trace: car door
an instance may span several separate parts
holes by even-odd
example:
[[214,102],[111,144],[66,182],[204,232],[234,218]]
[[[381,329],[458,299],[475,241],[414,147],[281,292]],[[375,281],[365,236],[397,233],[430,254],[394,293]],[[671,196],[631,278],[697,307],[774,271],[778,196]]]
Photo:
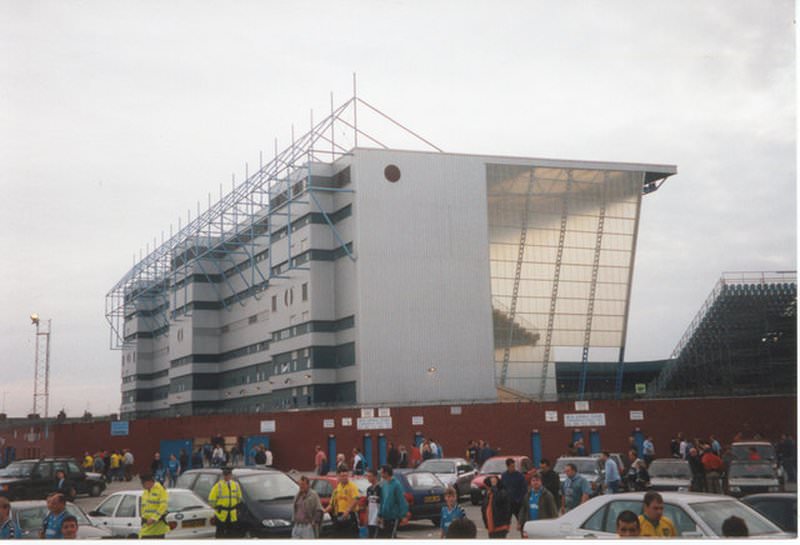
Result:
[[637,515],[641,514],[642,502],[639,500],[619,500],[615,501],[611,501],[601,506],[584,521],[579,527],[575,529],[573,534],[563,537],[572,537],[577,536],[588,537],[605,536],[610,537],[616,535],[616,520],[620,513],[627,510],[633,511]]
[[85,479],[85,474],[75,461],[69,460],[67,463],[67,477],[73,484],[78,494],[87,493],[88,491]]
[[109,497],[104,501],[94,510],[89,513],[89,515],[95,525],[98,527],[107,529],[111,531],[113,527],[113,518],[115,510],[121,499],[121,495],[116,494]]
[[137,535],[141,525],[139,514],[138,515],[140,500],[140,496],[132,494],[123,494],[112,520],[113,527],[112,534],[127,537]]
[[220,474],[216,473],[201,473],[192,485],[192,491],[198,496],[205,501],[208,502],[209,495],[211,490],[214,485],[219,480]]
[[31,477],[32,477],[31,490],[28,497],[35,499],[41,499],[46,497],[55,488],[53,468],[52,462],[46,461],[40,461],[33,471]]

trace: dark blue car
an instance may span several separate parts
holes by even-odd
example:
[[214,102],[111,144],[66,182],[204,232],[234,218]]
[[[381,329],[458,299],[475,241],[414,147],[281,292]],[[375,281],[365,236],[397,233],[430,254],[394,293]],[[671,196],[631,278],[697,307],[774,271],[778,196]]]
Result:
[[405,497],[408,502],[410,510],[410,517],[406,519],[412,521],[426,519],[431,520],[435,526],[439,526],[442,507],[446,504],[444,498],[445,486],[433,473],[408,469],[395,469],[394,475],[403,487]]

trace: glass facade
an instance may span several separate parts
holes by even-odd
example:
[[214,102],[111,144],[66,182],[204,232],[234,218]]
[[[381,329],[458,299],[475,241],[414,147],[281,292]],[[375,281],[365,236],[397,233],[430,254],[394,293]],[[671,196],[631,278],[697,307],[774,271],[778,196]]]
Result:
[[630,283],[644,172],[488,164],[487,169],[488,218],[496,375],[497,384],[541,399],[556,399],[555,361],[617,361],[624,345]]

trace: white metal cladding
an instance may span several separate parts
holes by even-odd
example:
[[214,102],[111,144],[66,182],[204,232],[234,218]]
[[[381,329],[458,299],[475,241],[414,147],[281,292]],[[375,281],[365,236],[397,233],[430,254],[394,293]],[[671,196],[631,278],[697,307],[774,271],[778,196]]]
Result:
[[[355,153],[356,225],[357,326],[358,400],[364,403],[434,402],[448,400],[495,399],[493,360],[484,160],[477,157],[357,149]],[[391,183],[384,177],[384,169],[392,163],[402,173],[399,182]]]

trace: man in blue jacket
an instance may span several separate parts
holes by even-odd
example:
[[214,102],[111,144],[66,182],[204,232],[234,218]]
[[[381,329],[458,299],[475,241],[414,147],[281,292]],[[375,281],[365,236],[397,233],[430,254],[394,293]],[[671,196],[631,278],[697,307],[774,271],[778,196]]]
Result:
[[395,537],[399,523],[405,518],[408,513],[409,509],[408,503],[405,498],[402,485],[393,476],[393,468],[389,465],[383,465],[381,472],[382,479],[381,488],[381,501],[379,525],[382,527],[378,536],[386,539]]
[[505,462],[507,469],[501,476],[501,481],[509,496],[511,512],[519,520],[518,514],[523,503],[527,490],[527,484],[525,476],[521,472],[516,469],[516,464],[514,458],[507,458]]

